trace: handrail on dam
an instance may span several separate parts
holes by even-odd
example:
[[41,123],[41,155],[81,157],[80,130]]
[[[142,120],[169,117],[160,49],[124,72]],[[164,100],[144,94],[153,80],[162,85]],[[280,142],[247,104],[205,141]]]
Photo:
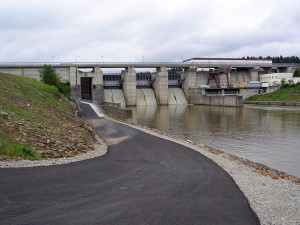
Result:
[[178,67],[185,68],[193,66],[201,68],[206,68],[223,66],[240,67],[284,67],[295,66],[299,67],[300,63],[278,63],[262,64],[250,62],[239,62],[237,63],[231,62],[176,62],[0,62],[0,67],[41,67],[46,64],[46,65],[50,65],[56,67],[69,67],[73,66],[78,67],[93,67],[98,66],[104,68],[125,68],[131,66],[137,68],[152,68],[165,66],[166,67]]

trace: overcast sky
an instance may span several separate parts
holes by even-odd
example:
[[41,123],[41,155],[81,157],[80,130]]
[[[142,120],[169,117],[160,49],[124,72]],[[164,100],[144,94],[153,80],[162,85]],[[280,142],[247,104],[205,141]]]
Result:
[[193,57],[229,57],[281,55],[286,56],[295,55],[300,56],[300,0],[175,0],[76,0],[0,0],[0,61],[48,61],[169,61],[178,61]]

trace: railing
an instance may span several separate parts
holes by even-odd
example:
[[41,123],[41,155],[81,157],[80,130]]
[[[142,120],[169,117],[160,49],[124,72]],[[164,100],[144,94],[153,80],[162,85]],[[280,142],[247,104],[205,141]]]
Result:
[[272,63],[262,64],[258,62],[257,63],[249,62],[237,62],[239,63],[231,62],[0,62],[0,67],[41,67],[46,64],[48,65],[60,67],[81,66],[95,66],[111,68],[115,67],[118,68],[122,68],[131,66],[136,67],[146,68],[151,67],[158,67],[162,66],[171,67],[180,67],[184,68],[193,66],[198,67],[215,67],[222,66],[243,67],[241,66],[250,67],[257,67],[255,66],[268,67],[275,66],[279,67],[296,66],[300,66],[300,63]]

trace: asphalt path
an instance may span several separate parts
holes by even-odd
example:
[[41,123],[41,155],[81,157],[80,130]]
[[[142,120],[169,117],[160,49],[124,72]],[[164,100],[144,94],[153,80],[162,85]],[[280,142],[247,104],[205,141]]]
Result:
[[82,224],[127,225],[151,224],[164,225],[209,224],[259,224],[259,220],[250,207],[248,201],[230,176],[214,162],[193,150],[178,144],[153,136],[119,123],[103,118],[98,118],[88,104],[82,104],[85,119],[92,124],[98,134],[109,145],[107,154],[101,157],[65,165],[30,168],[0,168],[0,224]]

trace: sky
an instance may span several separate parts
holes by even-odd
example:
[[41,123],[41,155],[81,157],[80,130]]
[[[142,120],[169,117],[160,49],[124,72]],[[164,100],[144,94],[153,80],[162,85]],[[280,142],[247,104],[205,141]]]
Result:
[[110,62],[115,61],[124,62],[161,61],[166,62],[179,61],[194,57],[232,57],[255,56],[289,56],[293,55],[300,56],[300,0],[166,0],[76,0],[0,0],[0,62]]

